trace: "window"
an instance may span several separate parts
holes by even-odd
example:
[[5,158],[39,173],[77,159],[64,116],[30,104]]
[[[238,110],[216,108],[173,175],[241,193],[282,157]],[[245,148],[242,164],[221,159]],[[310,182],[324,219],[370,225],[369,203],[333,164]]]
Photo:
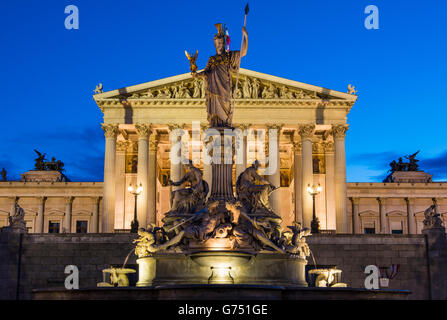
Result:
[[88,221],[76,221],[76,233],[87,233],[88,231]]
[[47,232],[52,233],[60,233],[60,223],[58,222],[50,221],[49,224],[49,231]]
[[367,234],[375,234],[375,228],[370,228],[366,227],[368,228],[364,228],[364,233]]
[[403,234],[403,229],[402,222],[400,221],[391,221],[390,228],[391,226],[391,234]]

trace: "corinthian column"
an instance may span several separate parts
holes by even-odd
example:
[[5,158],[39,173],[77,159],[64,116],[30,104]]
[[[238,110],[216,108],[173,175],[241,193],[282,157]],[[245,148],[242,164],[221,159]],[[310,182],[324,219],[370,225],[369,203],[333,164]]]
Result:
[[66,197],[65,200],[65,205],[66,203],[64,216],[63,223],[63,233],[70,233],[72,232],[71,228],[72,212],[72,206],[74,198],[75,197]]
[[[267,125],[267,131],[266,135],[270,136],[269,135],[269,130],[276,130],[277,134],[276,146],[277,146],[276,150],[272,150],[271,146],[271,142],[269,139],[269,148],[268,152],[269,156],[269,167],[276,165],[276,170],[271,175],[267,176],[269,182],[276,187],[280,189],[280,150],[279,146],[280,138],[280,133],[283,125],[274,124],[270,124],[272,125]],[[281,207],[280,203],[281,199],[281,193],[279,189],[271,193],[270,198],[271,205],[273,210],[277,215],[281,216]],[[272,163],[276,160],[276,164]]]
[[336,227],[336,233],[349,233],[349,224],[347,212],[347,197],[346,174],[345,147],[345,136],[348,126],[346,125],[336,125],[332,127],[332,133],[334,138],[335,156],[335,170],[334,174],[335,190]]
[[158,137],[155,131],[153,130],[150,135],[149,142],[149,161],[148,184],[148,210],[147,223],[156,223],[156,202],[157,196],[156,198],[157,187],[156,189],[157,183],[157,157],[158,141]]
[[40,197],[39,200],[39,204],[37,213],[36,224],[36,233],[43,233],[44,227],[44,211],[46,199],[46,197]]
[[329,141],[323,143],[325,155],[326,172],[325,177],[325,190],[324,190],[326,197],[327,223],[327,229],[332,230],[336,230],[336,220],[335,197],[335,193],[334,170],[334,143]]
[[105,138],[105,148],[104,171],[103,198],[104,197],[103,203],[102,232],[107,233],[112,233],[114,230],[115,199],[115,174],[116,152],[116,140],[118,132],[118,124],[102,124],[102,129],[104,130]]
[[301,137],[302,149],[301,174],[302,179],[301,184],[302,207],[303,221],[303,227],[307,227],[310,228],[312,218],[313,206],[312,197],[307,191],[307,187],[313,185],[313,173],[312,150],[312,139],[315,126],[314,124],[309,124],[305,125],[300,125],[298,133]]
[[293,145],[294,151],[294,194],[295,216],[295,221],[302,224],[303,220],[302,209],[303,209],[302,204],[302,194],[301,190],[302,188],[301,176],[302,170],[302,163],[301,165],[302,157],[301,153],[302,151],[301,142],[294,141]]
[[242,154],[242,163],[236,163],[236,181],[241,173],[243,173],[247,167],[247,135],[243,133],[249,128],[250,124],[241,124],[236,127],[241,130],[242,134],[243,135],[241,140],[242,146],[241,150]]
[[125,198],[127,190],[126,181],[125,171],[126,161],[126,151],[131,141],[117,141],[116,148],[116,167],[115,180],[116,188],[115,211],[115,224],[119,229],[124,229],[125,219]]
[[149,147],[149,143],[150,125],[146,124],[136,124],[135,127],[137,131],[138,137],[138,154],[137,177],[137,183],[138,187],[141,184],[143,188],[142,192],[138,195],[137,200],[137,219],[139,223],[139,227],[146,228],[147,224],[148,208],[149,186],[148,185],[148,165]]
[[[175,163],[174,162],[172,158],[170,156],[170,179],[175,182],[179,181],[181,178],[182,170],[181,166],[181,162]],[[171,135],[175,129],[176,130],[182,129],[182,126],[181,126],[177,124],[170,124],[168,125]],[[172,155],[180,159],[181,159],[181,149],[179,149],[176,154],[177,155]],[[176,190],[180,188],[181,187],[171,186],[172,190]],[[172,146],[173,148],[172,143],[176,141],[171,141],[171,152],[173,151]],[[207,181],[210,185],[211,181],[212,180],[208,181],[207,179]],[[205,167],[204,169],[204,176],[205,174]],[[176,138],[180,140],[180,137]]]

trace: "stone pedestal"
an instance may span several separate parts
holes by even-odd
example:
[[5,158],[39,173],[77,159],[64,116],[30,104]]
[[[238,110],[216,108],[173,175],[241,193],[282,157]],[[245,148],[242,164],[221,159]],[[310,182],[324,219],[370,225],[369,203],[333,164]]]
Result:
[[144,287],[151,286],[156,275],[156,259],[153,257],[143,257],[145,258],[141,258],[137,259],[137,263],[139,267],[138,281],[136,285],[138,287]]
[[[220,157],[213,156],[212,171],[212,183],[211,192],[209,200],[211,202],[216,200],[223,201],[234,201],[233,187],[232,178],[232,173],[233,159],[228,158],[228,154],[229,154],[227,149],[232,147],[232,141],[225,141],[225,139],[232,139],[232,136],[225,137],[225,128],[212,128],[220,133]],[[220,159],[220,163],[214,163],[215,159]],[[214,147],[213,152],[218,151],[218,147]],[[232,130],[227,130],[230,132]]]
[[21,181],[24,182],[64,182],[68,180],[61,172],[57,171],[36,171],[32,170],[21,174]]
[[396,171],[389,175],[384,181],[384,182],[393,183],[431,183],[432,181],[432,175],[422,171]]

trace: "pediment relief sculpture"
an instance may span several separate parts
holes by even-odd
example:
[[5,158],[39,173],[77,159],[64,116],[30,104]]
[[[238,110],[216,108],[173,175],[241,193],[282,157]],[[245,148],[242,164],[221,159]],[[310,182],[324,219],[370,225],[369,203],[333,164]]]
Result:
[[[277,83],[266,81],[253,77],[246,76],[239,81],[237,90],[234,90],[235,79],[233,79],[232,90],[235,99],[269,99],[282,100],[286,99],[291,100],[304,100],[329,99],[329,96],[312,91],[306,90]],[[122,95],[121,98],[130,99],[205,99],[206,85],[204,79],[191,79],[183,81],[152,88],[126,95]]]

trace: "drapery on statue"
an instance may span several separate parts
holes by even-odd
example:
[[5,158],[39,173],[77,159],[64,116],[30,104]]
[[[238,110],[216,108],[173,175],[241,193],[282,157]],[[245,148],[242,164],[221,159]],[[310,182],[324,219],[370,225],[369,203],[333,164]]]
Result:
[[257,171],[261,165],[257,159],[253,164],[240,174],[236,183],[236,190],[238,198],[242,203],[249,213],[264,212],[274,214],[269,202],[269,195],[277,188],[269,182],[260,176]]
[[241,51],[225,51],[225,31],[221,23],[215,25],[218,31],[214,38],[214,43],[216,50],[216,55],[210,57],[205,68],[202,72],[196,73],[197,67],[195,64],[197,57],[197,52],[192,58],[188,53],[187,56],[191,64],[190,69],[193,77],[202,77],[206,82],[206,92],[207,118],[211,127],[231,127],[232,123],[233,113],[231,102],[231,83],[232,81],[231,74],[238,71],[240,63],[240,59],[246,55],[248,46],[248,35],[245,27],[242,28],[243,35],[245,41]]
[[202,178],[202,172],[197,168],[193,166],[192,161],[188,161],[190,162],[184,165],[187,172],[180,180],[176,182],[169,180],[169,184],[175,186],[180,186],[185,183],[189,183],[191,187],[186,187],[181,189],[175,190],[171,192],[171,210],[166,214],[167,216],[179,214],[192,214],[204,208],[206,197],[209,191],[208,183]]

